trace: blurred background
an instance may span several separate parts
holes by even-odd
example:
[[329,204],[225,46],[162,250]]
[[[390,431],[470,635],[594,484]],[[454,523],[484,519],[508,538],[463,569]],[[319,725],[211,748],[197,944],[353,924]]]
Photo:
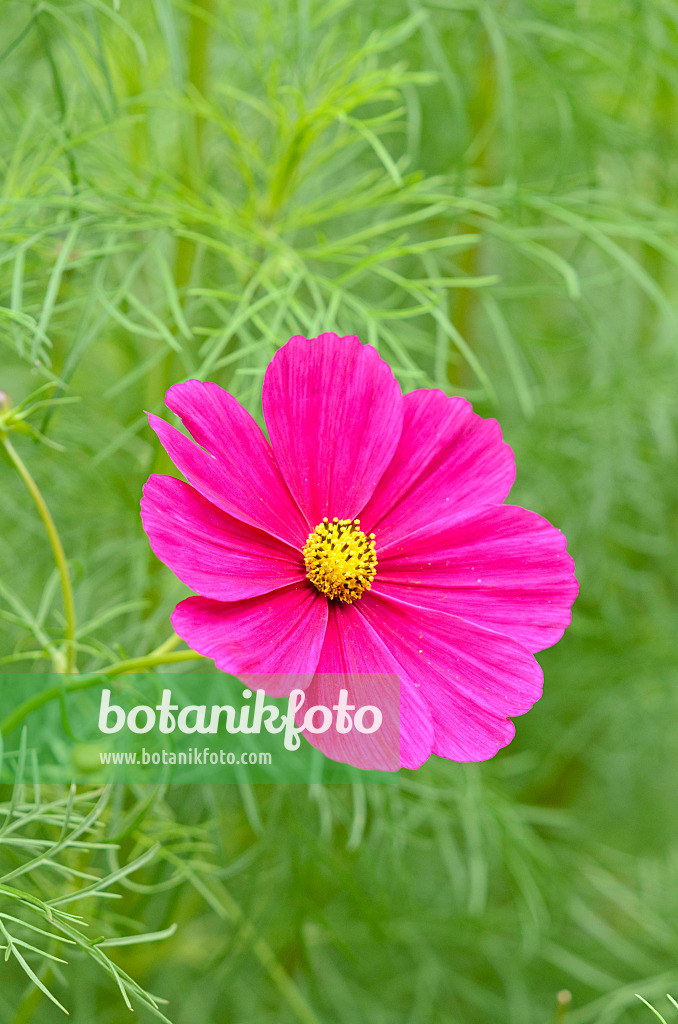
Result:
[[[462,765],[435,759],[393,786],[231,787],[117,790],[105,806],[88,794],[5,792],[0,840],[0,931],[9,961],[0,966],[0,1022],[53,1024],[66,1006],[76,1024],[111,1024],[131,1020],[123,989],[140,1019],[189,1024],[628,1024],[656,1019],[635,993],[653,1003],[669,1023],[678,1017],[664,993],[678,994],[678,674],[676,666],[678,247],[678,2],[674,0],[58,0],[5,0],[0,9],[0,388],[17,405],[37,392],[26,435],[11,440],[46,499],[62,538],[75,590],[78,668],[89,670],[148,653],[170,637],[169,613],[185,589],[151,555],[137,515],[141,487],[150,470],[167,470],[142,411],[162,413],[166,386],[189,375],[216,380],[258,416],[262,374],[275,349],[294,333],[356,333],[388,359],[405,390],[433,386],[468,397],[482,415],[497,416],[517,456],[518,474],[511,501],[539,511],[567,533],[582,585],[571,628],[557,648],[544,653],[545,697],[517,726],[516,741],[489,764]],[[0,668],[41,673],[56,664],[66,625],[58,577],[37,509],[8,459],[0,462]],[[77,939],[51,927],[49,905],[81,916]]]

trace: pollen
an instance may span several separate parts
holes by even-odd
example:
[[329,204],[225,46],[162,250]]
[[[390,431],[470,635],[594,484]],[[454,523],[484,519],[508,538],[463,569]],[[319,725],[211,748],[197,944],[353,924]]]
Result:
[[367,535],[360,529],[360,519],[340,520],[336,517],[330,521],[326,516],[309,536],[303,550],[308,578],[318,590],[330,599],[351,603],[359,599],[365,590],[369,590],[376,574],[377,562],[373,533]]

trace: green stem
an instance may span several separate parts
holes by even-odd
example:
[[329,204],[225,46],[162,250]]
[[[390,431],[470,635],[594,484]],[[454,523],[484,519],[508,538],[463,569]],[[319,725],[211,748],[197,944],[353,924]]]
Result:
[[[187,83],[189,95],[205,96],[208,92],[209,78],[211,30],[217,0],[194,0],[191,6],[188,28],[187,49]],[[204,120],[201,112],[196,109],[182,126],[177,177],[186,192],[201,196],[205,178],[204,169]],[[181,302],[185,306],[185,291],[191,280],[196,254],[196,243],[180,234],[177,238],[173,272],[175,286]],[[149,381],[150,402],[156,404],[162,402],[168,388],[175,381],[176,353],[170,349],[163,360],[153,369]],[[168,472],[169,463],[162,447],[158,445],[153,467],[154,472]],[[190,227],[195,226],[189,221],[185,226]]]
[[60,579],[66,622],[66,659],[65,672],[72,672],[76,670],[76,617],[73,591],[65,553],[58,532],[43,496],[24,463],[6,436],[2,442],[10,459],[33,499],[46,530]]
[[[187,85],[191,95],[205,96],[208,90],[209,76],[211,32],[211,20],[214,14],[215,0],[194,0],[191,10],[187,46]],[[204,160],[204,125],[202,112],[196,110],[183,126],[178,177],[183,187],[189,192],[199,196],[205,179]],[[174,277],[177,291],[183,302],[185,291],[191,279],[196,255],[196,243],[180,235],[177,239],[174,267]],[[175,353],[170,349],[160,368],[160,385],[158,399],[162,400],[165,392],[174,379]]]
[[149,657],[156,657],[172,651],[181,643],[181,638],[176,633],[172,633],[167,640],[152,651]]
[[[191,11],[188,44],[188,62],[187,77],[189,86],[201,96],[206,94],[209,81],[209,54],[211,38],[211,20],[214,14],[215,0],[196,0]],[[203,131],[204,127],[202,114],[196,112],[191,118],[188,138],[184,137],[181,178],[184,184],[191,188],[196,189],[204,179]]]
[[161,665],[202,659],[201,655],[189,650],[174,652],[159,649],[147,655],[129,659],[119,662],[90,674],[81,676],[47,688],[22,703],[0,722],[0,734],[5,735],[21,724],[26,716],[51,701],[58,699],[65,693],[74,692],[92,688],[100,684],[106,679],[130,672],[143,671]]

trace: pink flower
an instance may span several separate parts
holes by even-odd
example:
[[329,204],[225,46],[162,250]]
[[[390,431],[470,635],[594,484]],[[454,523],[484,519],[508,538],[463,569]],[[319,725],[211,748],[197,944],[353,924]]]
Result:
[[[220,386],[191,379],[167,391],[167,406],[179,416],[197,443],[154,415],[149,422],[186,482],[167,476],[152,475],[143,489],[142,520],[155,554],[198,594],[179,603],[171,618],[176,632],[194,649],[239,678],[268,673],[281,674],[268,692],[281,697],[295,686],[308,687],[306,705],[328,704],[327,681],[343,673],[355,680],[353,696],[362,703],[377,703],[369,689],[376,678],[400,677],[399,760],[404,767],[418,767],[432,754],[458,761],[485,761],[513,739],[512,717],[526,712],[542,693],[542,673],[533,653],[555,644],[566,629],[578,587],[564,535],[536,513],[504,503],[515,478],[514,459],[496,421],[479,418],[466,400],[423,388],[403,396],[388,364],[357,338],[325,334],[313,340],[294,336],[272,359],[263,382],[263,408],[270,444],[252,417]],[[308,738],[331,756],[367,767],[365,758],[326,733]],[[393,724],[385,729],[384,742],[393,742]]]

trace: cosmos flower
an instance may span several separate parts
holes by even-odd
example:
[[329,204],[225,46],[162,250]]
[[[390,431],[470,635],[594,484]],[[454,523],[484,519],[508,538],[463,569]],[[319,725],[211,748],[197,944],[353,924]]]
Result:
[[[308,704],[332,705],[326,680],[351,675],[358,692],[378,675],[399,681],[398,763],[418,768],[432,754],[458,761],[488,760],[514,737],[512,717],[525,713],[542,694],[542,672],[533,654],[556,643],[567,627],[578,588],[564,535],[536,513],[504,503],[515,478],[514,457],[496,421],[479,417],[465,399],[427,388],[403,395],[387,362],[357,338],[324,334],[312,340],[295,335],[273,358],[263,380],[263,413],[270,442],[250,414],[217,384],[192,380],[170,387],[165,400],[195,440],[153,415],[150,424],[185,481],[154,474],[145,485],[141,516],[154,553],[197,594],[182,601],[172,614],[172,625],[189,646],[240,678],[273,674],[268,692],[281,697],[294,686],[307,687]],[[329,755],[367,767],[359,752],[337,751],[328,733],[308,738]],[[369,692],[355,693],[361,704],[376,703]]]

